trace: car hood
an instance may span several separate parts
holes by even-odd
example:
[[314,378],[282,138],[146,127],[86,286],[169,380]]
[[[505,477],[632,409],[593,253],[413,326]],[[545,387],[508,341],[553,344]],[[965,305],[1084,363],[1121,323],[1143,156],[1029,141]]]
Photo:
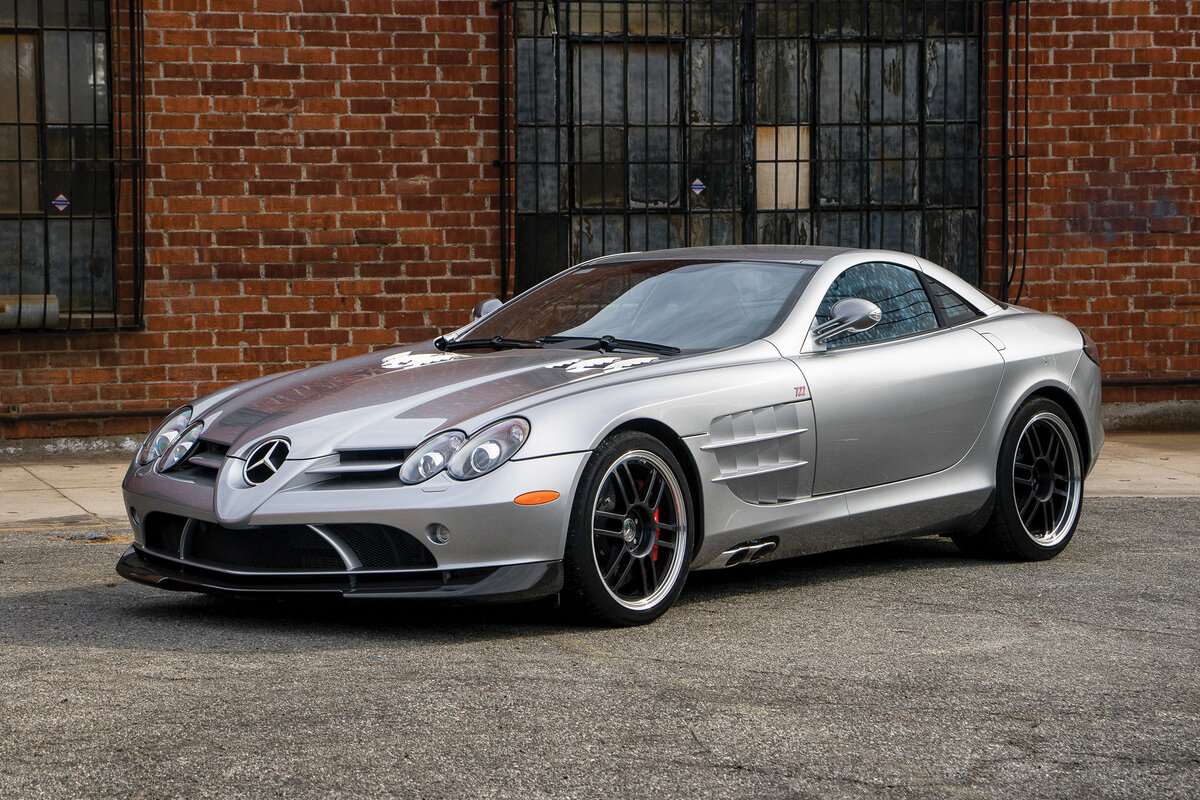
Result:
[[438,430],[457,427],[469,430],[474,424],[487,424],[489,412],[576,382],[626,380],[641,370],[681,358],[554,349],[441,352],[429,344],[377,352],[290,373],[236,388],[207,409],[198,403],[198,416],[206,422],[202,438],[229,446],[231,456],[243,456],[246,449],[266,436],[284,436],[292,443],[292,458],[315,458],[342,446],[358,448],[411,448]]

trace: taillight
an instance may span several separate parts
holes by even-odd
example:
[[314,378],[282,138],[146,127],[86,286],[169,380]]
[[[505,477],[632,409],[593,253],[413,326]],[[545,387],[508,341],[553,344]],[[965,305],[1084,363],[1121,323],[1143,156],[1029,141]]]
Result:
[[1080,331],[1083,339],[1083,349],[1088,358],[1099,366],[1100,362],[1100,357],[1097,345],[1086,332]]

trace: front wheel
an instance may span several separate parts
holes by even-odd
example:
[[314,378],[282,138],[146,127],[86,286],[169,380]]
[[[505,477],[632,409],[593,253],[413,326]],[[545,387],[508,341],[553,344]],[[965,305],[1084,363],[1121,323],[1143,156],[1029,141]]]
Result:
[[690,563],[692,535],[692,501],[686,480],[677,459],[659,440],[638,432],[622,432],[607,438],[588,461],[575,497],[564,557],[565,578],[564,601],[580,615],[605,624],[625,626],[648,623],[664,613],[681,593]]
[[1045,398],[1033,398],[1021,407],[1008,428],[1002,443],[997,469],[997,495],[991,516],[983,529],[975,534],[954,536],[954,540],[967,554],[1007,556],[1027,560],[1044,560],[1054,557],[1065,548],[1073,535],[1080,515],[1083,491],[1083,472],[1078,437],[1068,415],[1058,404]]

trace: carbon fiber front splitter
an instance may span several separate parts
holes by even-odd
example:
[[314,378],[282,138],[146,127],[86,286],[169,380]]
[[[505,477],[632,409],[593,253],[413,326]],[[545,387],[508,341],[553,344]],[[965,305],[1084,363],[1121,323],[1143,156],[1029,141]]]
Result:
[[238,595],[340,595],[350,598],[409,599],[483,602],[529,600],[558,593],[564,584],[561,561],[539,562],[472,569],[353,573],[323,573],[310,575],[232,572],[158,557],[131,544],[116,566],[117,573],[130,580],[169,590]]

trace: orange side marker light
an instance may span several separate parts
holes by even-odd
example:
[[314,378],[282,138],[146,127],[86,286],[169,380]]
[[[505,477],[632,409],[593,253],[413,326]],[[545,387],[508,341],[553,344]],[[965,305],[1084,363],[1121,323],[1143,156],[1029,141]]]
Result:
[[514,504],[527,506],[538,505],[549,503],[559,498],[560,494],[555,491],[534,491],[520,495],[514,499]]

